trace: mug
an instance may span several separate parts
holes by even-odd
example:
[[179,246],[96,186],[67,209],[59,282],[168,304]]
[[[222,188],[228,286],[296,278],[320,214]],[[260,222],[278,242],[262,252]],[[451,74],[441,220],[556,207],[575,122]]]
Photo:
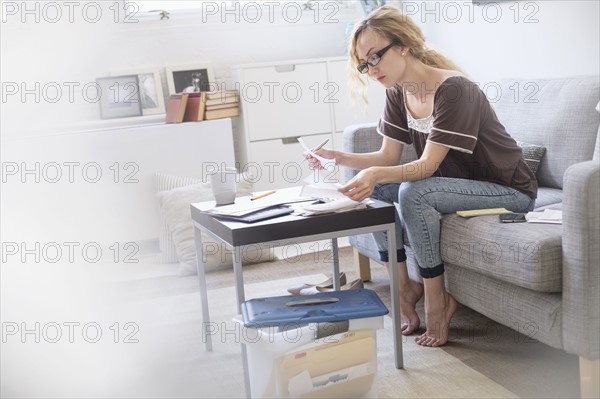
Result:
[[227,168],[222,168],[215,171],[210,174],[210,179],[212,190],[216,205],[225,205],[234,203],[236,195],[236,186],[237,170],[232,167],[225,167]]

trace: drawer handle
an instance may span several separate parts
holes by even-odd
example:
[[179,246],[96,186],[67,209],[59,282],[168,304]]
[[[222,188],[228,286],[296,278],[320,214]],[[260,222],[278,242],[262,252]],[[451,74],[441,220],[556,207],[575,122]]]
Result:
[[294,144],[298,143],[298,138],[300,137],[285,137],[287,138],[282,138],[281,140],[284,145],[290,144]]
[[295,69],[295,65],[293,64],[290,64],[286,65],[276,65],[275,68],[276,72],[282,73],[285,72],[293,72]]

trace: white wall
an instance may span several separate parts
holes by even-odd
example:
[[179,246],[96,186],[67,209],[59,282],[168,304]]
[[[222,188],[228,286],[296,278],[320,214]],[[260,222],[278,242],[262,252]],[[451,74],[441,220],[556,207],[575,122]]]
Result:
[[512,1],[476,6],[466,1],[438,1],[425,5],[421,2],[404,2],[403,7],[413,18],[421,23],[428,41],[458,63],[461,68],[475,80],[483,84],[505,77],[540,78],[574,75],[596,75],[600,73],[600,1],[539,0],[535,1]]

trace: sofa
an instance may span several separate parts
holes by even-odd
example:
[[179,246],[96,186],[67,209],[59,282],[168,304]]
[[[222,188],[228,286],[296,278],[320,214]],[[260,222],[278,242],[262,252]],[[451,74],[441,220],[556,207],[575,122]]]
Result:
[[[500,323],[551,346],[579,356],[597,367],[600,341],[600,203],[599,76],[577,76],[558,79],[506,79],[495,84],[493,92],[486,92],[501,122],[524,149],[531,145],[545,150],[536,173],[539,189],[535,211],[550,209],[562,210],[563,224],[501,223],[497,215],[463,218],[453,214],[441,215],[441,250],[446,269],[446,288],[460,303]],[[379,149],[382,138],[376,131],[376,123],[348,126],[344,132],[344,150],[351,152],[369,152]],[[363,280],[370,280],[370,259],[380,262],[372,235],[351,236],[350,243],[354,247],[357,270]],[[407,247],[407,264],[412,278],[419,278],[412,251]],[[400,163],[412,161],[416,156],[412,146],[406,146]],[[357,171],[347,169],[345,179],[349,180]]]

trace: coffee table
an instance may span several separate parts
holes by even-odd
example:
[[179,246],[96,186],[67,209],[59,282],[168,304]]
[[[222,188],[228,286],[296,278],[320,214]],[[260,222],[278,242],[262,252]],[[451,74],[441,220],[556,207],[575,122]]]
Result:
[[[215,207],[214,201],[191,204],[191,210],[194,227],[198,274],[202,306],[203,332],[206,351],[212,351],[212,341],[210,331],[210,318],[206,284],[205,263],[202,251],[202,232],[214,237],[233,253],[233,265],[238,308],[236,312],[241,312],[241,305],[245,300],[241,255],[245,248],[259,243],[274,247],[330,239],[333,264],[334,289],[339,289],[339,263],[337,238],[342,237],[379,231],[386,231],[388,235],[390,264],[396,264],[395,232],[396,210],[394,205],[374,200],[367,208],[340,213],[335,213],[313,216],[288,215],[253,223],[246,223],[228,220],[220,220],[204,212]],[[398,273],[397,268],[391,266],[391,295],[395,360],[395,368],[403,368],[402,340],[400,325],[401,320],[399,301]],[[299,198],[301,187],[295,187],[279,190],[277,194],[293,200]],[[249,387],[245,345],[242,346],[246,392],[250,392]],[[249,201],[249,198],[238,198],[236,202]]]

